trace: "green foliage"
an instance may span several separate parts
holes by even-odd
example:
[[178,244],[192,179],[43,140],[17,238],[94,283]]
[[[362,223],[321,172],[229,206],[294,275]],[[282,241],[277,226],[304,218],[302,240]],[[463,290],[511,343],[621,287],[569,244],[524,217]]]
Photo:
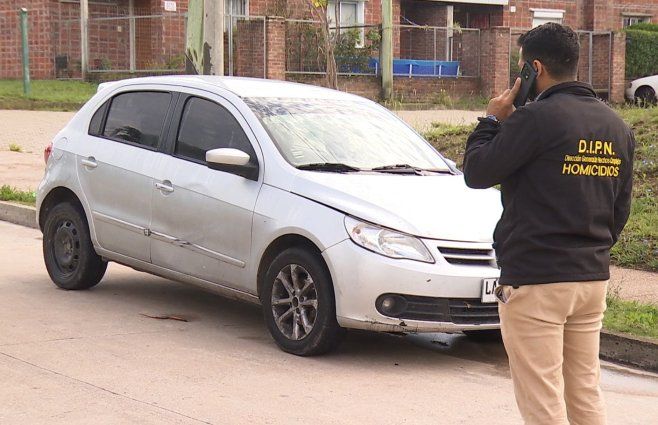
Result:
[[356,28],[350,28],[336,37],[336,43],[334,52],[339,72],[360,73],[368,73],[372,71],[367,67],[370,59],[378,54],[381,39],[381,35],[378,29],[371,29],[367,31],[363,45],[361,43],[362,29]]
[[[652,24],[637,24],[629,27],[625,30],[627,39],[626,50],[626,77],[629,79],[634,79],[646,76],[658,74],[658,29],[658,25]],[[649,26],[654,29],[647,30]]]
[[36,203],[36,192],[21,191],[8,185],[4,185],[0,187],[0,201],[11,201],[20,203],[24,204],[33,205]]
[[604,317],[603,323],[605,328],[610,330],[628,333],[643,337],[658,338],[658,306],[652,305],[642,304],[635,301],[625,301],[616,296],[609,296],[607,300],[607,310]]
[[627,29],[634,30],[640,30],[647,31],[658,32],[658,24],[652,23],[637,23],[627,28]]

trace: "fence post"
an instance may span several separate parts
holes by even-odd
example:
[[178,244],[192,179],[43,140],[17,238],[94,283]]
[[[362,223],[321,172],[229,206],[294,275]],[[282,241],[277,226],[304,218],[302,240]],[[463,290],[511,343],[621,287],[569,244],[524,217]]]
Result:
[[382,79],[382,97],[385,101],[391,99],[393,86],[393,58],[392,29],[393,21],[392,0],[382,0],[382,38],[380,52],[380,59]]
[[29,61],[28,31],[28,23],[27,19],[28,11],[26,8],[21,8],[19,13],[20,15],[20,23],[22,43],[23,81],[23,92],[25,96],[29,96],[31,92],[30,78]]
[[80,18],[81,40],[81,77],[85,81],[88,67],[88,0],[80,0]]

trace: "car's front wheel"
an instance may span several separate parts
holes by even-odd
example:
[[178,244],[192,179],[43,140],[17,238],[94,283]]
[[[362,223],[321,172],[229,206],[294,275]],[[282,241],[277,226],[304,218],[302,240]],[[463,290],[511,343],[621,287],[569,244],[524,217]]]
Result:
[[335,348],[341,340],[345,331],[337,324],[335,308],[335,299],[331,277],[323,261],[314,252],[297,247],[284,250],[273,260],[265,274],[261,288],[261,299],[265,322],[274,340],[282,350],[296,355],[307,356],[323,354]]
[[60,288],[71,290],[89,289],[99,283],[107,269],[107,263],[95,251],[90,237],[88,224],[84,213],[79,206],[67,202],[56,205],[49,211],[43,226],[43,252],[46,268],[53,282]]

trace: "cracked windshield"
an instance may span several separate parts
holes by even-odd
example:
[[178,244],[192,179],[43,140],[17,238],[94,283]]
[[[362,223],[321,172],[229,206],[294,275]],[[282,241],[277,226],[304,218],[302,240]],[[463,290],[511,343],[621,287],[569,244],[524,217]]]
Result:
[[287,161],[297,167],[318,163],[343,164],[360,169],[371,169],[379,167],[405,164],[415,168],[437,171],[450,171],[440,155],[418,135],[395,117],[375,106],[361,102],[330,99],[248,98],[246,102],[255,113],[268,132]]

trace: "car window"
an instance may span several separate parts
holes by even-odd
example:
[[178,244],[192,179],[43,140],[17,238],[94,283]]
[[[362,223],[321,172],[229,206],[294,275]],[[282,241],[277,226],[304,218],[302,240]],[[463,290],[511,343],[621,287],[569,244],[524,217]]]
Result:
[[106,110],[110,102],[111,101],[106,101],[93,115],[89,125],[88,134],[98,136],[102,134],[102,127],[101,129],[103,119],[105,115]]
[[241,150],[250,155],[252,164],[256,162],[255,152],[247,136],[240,125],[231,113],[223,107],[213,102],[197,97],[190,97],[186,102],[182,116],[175,148],[175,155],[191,159],[205,163],[205,155],[208,150],[220,148],[232,148]]
[[148,147],[157,148],[168,108],[170,103],[171,94],[163,92],[130,92],[117,95],[112,99],[103,134],[106,137],[116,140],[139,144]]

